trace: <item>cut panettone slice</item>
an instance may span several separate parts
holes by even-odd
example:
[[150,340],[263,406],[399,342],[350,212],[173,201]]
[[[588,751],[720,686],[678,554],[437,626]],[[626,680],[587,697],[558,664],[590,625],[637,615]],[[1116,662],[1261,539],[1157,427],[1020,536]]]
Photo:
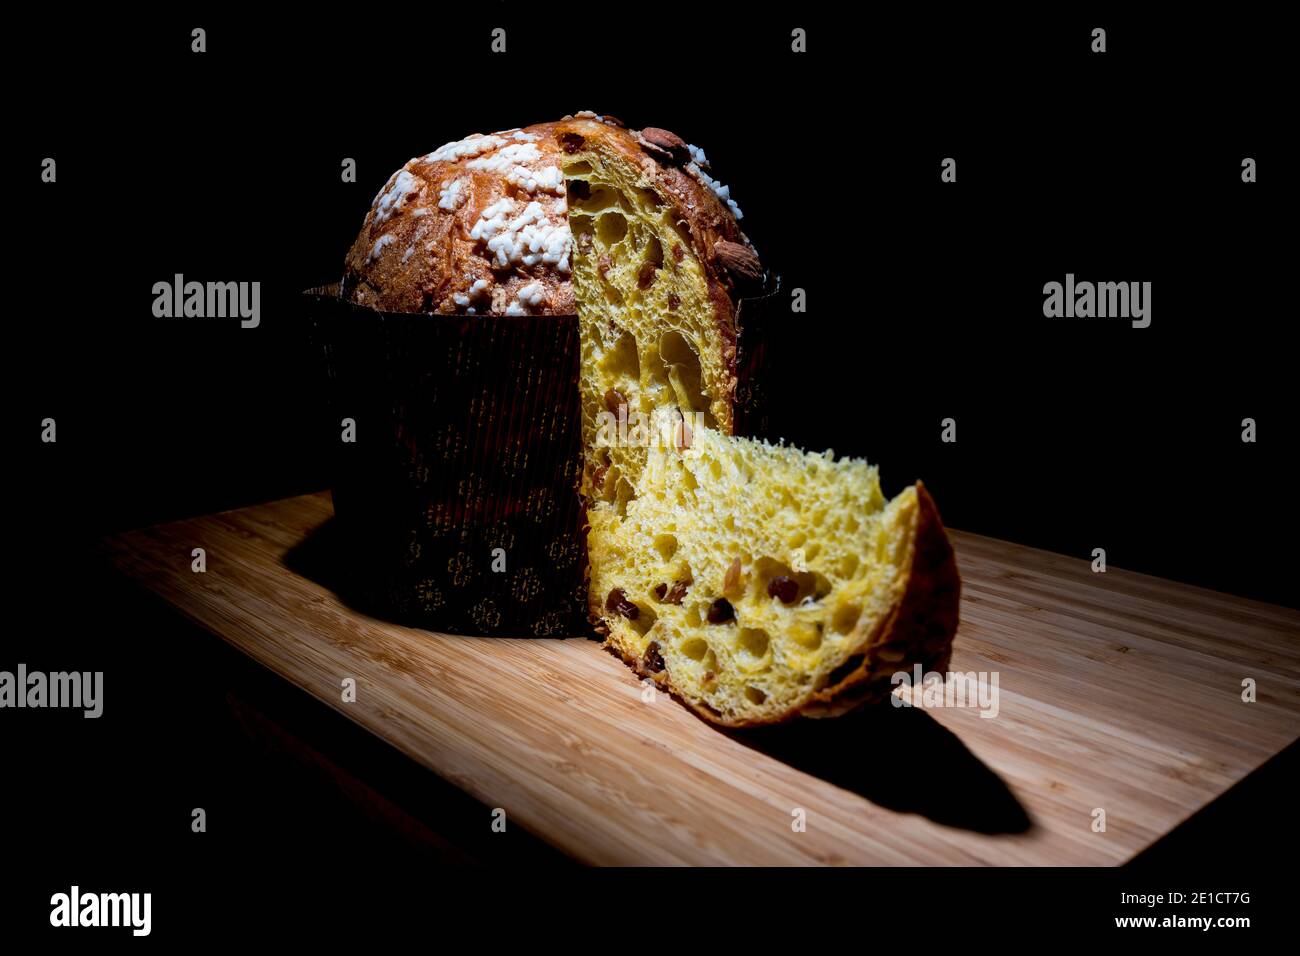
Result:
[[586,454],[582,490],[591,508],[609,507],[621,514],[634,495],[649,443],[640,437],[663,409],[675,409],[687,426],[732,432],[736,369],[735,301],[761,281],[761,265],[737,227],[734,207],[700,184],[711,181],[697,165],[704,155],[666,131],[647,129],[633,137],[591,120],[578,119],[558,125],[556,135],[563,154],[559,165],[566,184],[568,222],[573,237],[572,278],[582,349],[581,379],[583,444]]
[[640,673],[677,695],[708,720],[730,726],[771,723],[797,715],[820,716],[838,713],[890,692],[893,673],[921,664],[924,671],[945,670],[957,623],[959,583],[954,556],[933,501],[919,482],[889,501],[882,494],[876,468],[856,459],[842,459],[701,430],[684,450],[662,445],[649,448],[635,498],[628,501],[623,517],[611,509],[591,510],[589,542],[592,594],[605,596],[600,613],[608,644]]

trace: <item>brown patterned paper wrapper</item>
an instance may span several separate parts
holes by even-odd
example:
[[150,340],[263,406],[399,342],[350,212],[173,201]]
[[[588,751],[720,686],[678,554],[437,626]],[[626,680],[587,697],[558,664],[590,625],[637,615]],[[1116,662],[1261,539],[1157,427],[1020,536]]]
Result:
[[735,395],[734,433],[745,437],[773,439],[771,420],[771,404],[769,394],[770,370],[779,333],[790,323],[789,300],[783,293],[780,276],[770,275],[761,294],[739,300],[737,315],[737,387]]
[[[334,285],[306,292],[306,303],[314,340],[325,358],[337,458],[333,495],[339,542],[350,589],[370,608],[389,618],[450,633],[497,636],[552,636],[586,634],[585,545],[578,482],[580,471],[579,335],[576,315],[499,317],[384,313],[341,300]],[[341,441],[344,418],[355,421],[355,442]]]
[[[308,318],[329,379],[331,442],[337,453],[333,494],[342,564],[351,590],[369,610],[389,618],[450,633],[495,636],[588,635],[585,524],[578,489],[581,470],[580,349],[577,315],[507,317],[385,313],[339,299],[336,285],[305,292]],[[762,381],[770,356],[767,333],[787,309],[774,279],[761,295],[739,302],[736,433],[765,438],[768,418]],[[340,440],[345,417],[355,421],[355,442]]]

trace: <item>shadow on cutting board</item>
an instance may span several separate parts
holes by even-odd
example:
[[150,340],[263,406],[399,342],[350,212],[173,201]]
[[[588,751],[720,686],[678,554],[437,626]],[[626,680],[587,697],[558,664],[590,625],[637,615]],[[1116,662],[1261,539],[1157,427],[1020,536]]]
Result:
[[802,771],[857,794],[887,809],[918,814],[940,824],[991,835],[1024,833],[1033,826],[1031,818],[1001,778],[969,751],[959,738],[922,710],[885,704],[860,708],[837,718],[795,720],[785,724],[729,732],[735,740]]
[[313,529],[282,557],[283,564],[293,572],[332,591],[347,608],[380,620],[389,620],[392,616],[386,607],[376,601],[363,585],[358,566],[337,519],[331,517]]

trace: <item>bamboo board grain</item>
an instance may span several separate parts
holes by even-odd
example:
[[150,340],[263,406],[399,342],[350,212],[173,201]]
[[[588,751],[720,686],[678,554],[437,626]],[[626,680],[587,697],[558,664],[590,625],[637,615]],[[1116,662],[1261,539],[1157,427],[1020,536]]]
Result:
[[[586,863],[606,864],[1119,864],[1133,857],[1300,735],[1300,612],[1115,569],[1095,575],[1086,561],[954,531],[963,585],[963,605],[952,669],[999,672],[1000,712],[990,720],[973,709],[921,710],[885,707],[831,721],[802,721],[766,732],[723,734],[664,695],[647,704],[631,671],[590,640],[520,640],[456,637],[393,625],[353,611],[312,575],[292,570],[291,554],[333,514],[326,492],[124,533],[105,542],[118,567],[234,646],[493,808],[505,808],[508,819]],[[191,572],[193,547],[207,549],[207,572]],[[358,681],[355,703],[340,701],[344,677]],[[1241,681],[1257,681],[1257,702],[1241,701]],[[1096,808],[1106,810],[1106,832],[1091,829]],[[792,829],[795,810],[805,811],[805,832]]]

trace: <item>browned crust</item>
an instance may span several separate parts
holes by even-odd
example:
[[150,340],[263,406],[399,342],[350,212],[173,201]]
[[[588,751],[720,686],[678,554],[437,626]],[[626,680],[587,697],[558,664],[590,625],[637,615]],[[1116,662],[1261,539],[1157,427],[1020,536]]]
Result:
[[[429,155],[414,158],[403,167],[417,187],[381,221],[376,207],[389,186],[381,188],[345,261],[343,294],[357,304],[389,312],[463,313],[467,309],[454,303],[453,295],[466,292],[475,279],[488,279],[492,298],[474,303],[477,314],[501,314],[520,287],[539,280],[547,291],[544,303],[532,311],[543,314],[573,314],[574,304],[571,278],[551,265],[496,267],[482,242],[469,236],[482,211],[504,197],[516,200],[521,206],[536,199],[548,210],[548,220],[555,224],[566,218],[563,196],[543,192],[529,193],[508,182],[503,173],[472,169],[469,165],[480,156],[429,162]],[[543,156],[533,166],[559,163],[562,154],[554,136],[555,123],[543,123],[519,131],[537,138],[531,141]],[[457,207],[448,211],[439,206],[440,186],[460,179],[463,198]],[[370,254],[382,236],[393,237],[377,257]],[[522,144],[504,131],[505,146]],[[413,250],[409,258],[403,258],[408,247]],[[482,155],[493,155],[501,146]]]
[[[890,612],[870,631],[862,631],[849,663],[860,657],[860,662],[836,681],[811,695],[803,705],[771,718],[729,720],[703,703],[687,699],[671,685],[667,673],[649,674],[640,660],[629,657],[607,641],[605,645],[642,677],[651,677],[657,684],[709,722],[733,728],[778,724],[798,717],[836,717],[868,702],[884,699],[891,693],[893,672],[908,671],[919,661],[924,671],[946,672],[958,623],[960,595],[960,579],[953,550],[934,501],[920,481],[916,482],[918,506],[901,597]],[[600,609],[593,599],[592,614],[598,616]],[[900,660],[886,660],[882,654],[892,657],[901,654]]]

